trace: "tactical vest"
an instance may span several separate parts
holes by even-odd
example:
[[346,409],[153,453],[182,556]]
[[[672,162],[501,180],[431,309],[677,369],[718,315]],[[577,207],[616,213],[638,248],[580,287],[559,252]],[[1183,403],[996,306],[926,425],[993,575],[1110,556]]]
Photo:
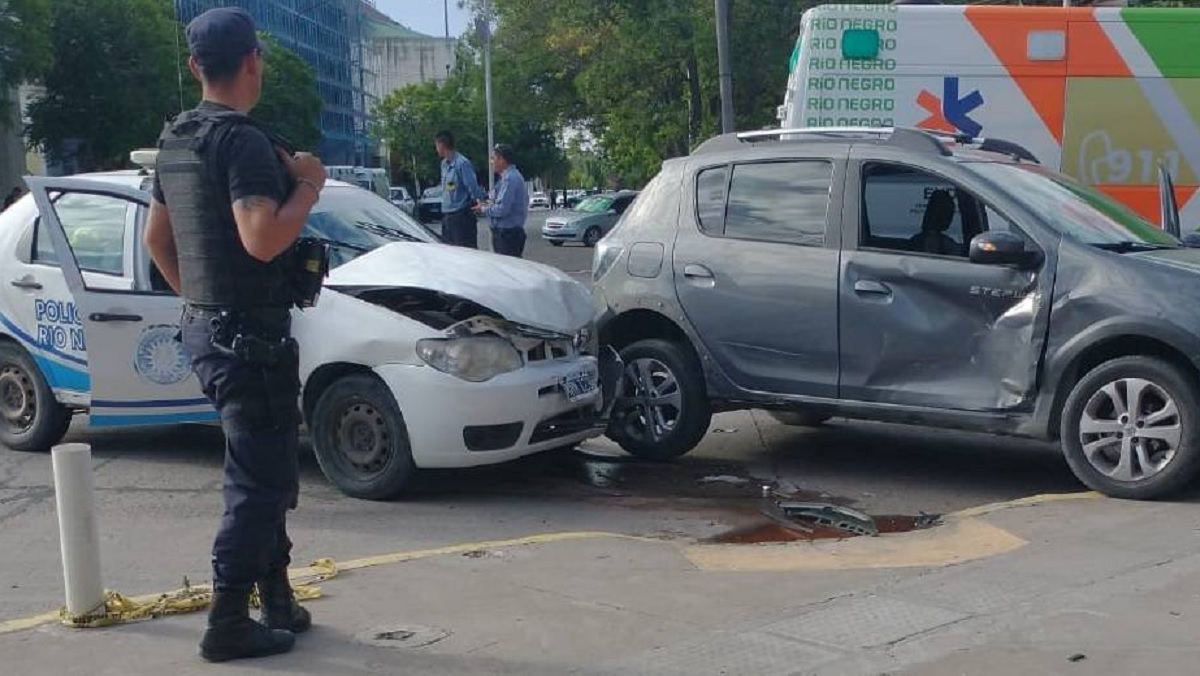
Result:
[[242,245],[234,218],[226,176],[216,176],[216,164],[212,159],[214,132],[225,125],[258,124],[248,116],[236,112],[193,110],[183,113],[167,126],[159,139],[156,175],[169,209],[178,259],[183,299],[191,305],[226,308],[284,307],[292,306],[292,295],[289,284],[288,252],[267,263],[251,257]]

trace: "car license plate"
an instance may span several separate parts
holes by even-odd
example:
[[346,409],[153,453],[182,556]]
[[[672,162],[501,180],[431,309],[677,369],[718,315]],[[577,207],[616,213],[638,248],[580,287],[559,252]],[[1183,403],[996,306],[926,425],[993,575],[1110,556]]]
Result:
[[574,403],[592,397],[599,389],[599,375],[596,369],[587,369],[562,377],[561,382],[562,388],[569,401]]

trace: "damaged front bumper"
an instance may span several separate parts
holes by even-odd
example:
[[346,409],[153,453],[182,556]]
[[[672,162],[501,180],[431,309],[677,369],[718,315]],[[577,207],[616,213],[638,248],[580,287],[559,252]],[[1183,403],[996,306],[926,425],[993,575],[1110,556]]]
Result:
[[[409,439],[415,465],[424,468],[456,468],[493,464],[573,444],[601,435],[607,426],[623,366],[613,350],[602,350],[600,358],[589,356],[532,362],[519,370],[496,377],[484,383],[469,383],[428,367],[398,364],[379,366],[374,369],[392,391],[408,423]],[[598,372],[599,389],[573,399],[566,382],[586,371]]]

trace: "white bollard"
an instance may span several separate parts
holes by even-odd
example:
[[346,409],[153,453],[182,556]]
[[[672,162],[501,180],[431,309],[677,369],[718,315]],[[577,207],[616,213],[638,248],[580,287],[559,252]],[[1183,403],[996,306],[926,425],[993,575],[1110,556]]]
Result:
[[94,485],[90,447],[86,444],[73,443],[57,446],[52,449],[52,459],[67,609],[71,618],[80,618],[102,611],[105,603],[105,595],[101,575],[97,524],[94,511]]

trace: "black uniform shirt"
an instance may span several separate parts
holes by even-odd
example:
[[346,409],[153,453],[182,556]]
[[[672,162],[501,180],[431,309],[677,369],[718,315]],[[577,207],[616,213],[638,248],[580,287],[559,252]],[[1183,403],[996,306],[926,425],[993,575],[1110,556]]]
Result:
[[[226,176],[230,204],[240,199],[251,197],[266,197],[282,205],[290,193],[287,174],[268,136],[259,129],[247,124],[220,125],[214,132],[206,154],[210,176]],[[215,112],[226,112],[233,109],[217,103],[202,101],[196,109]],[[156,176],[153,185],[153,197],[162,204],[167,203]]]

